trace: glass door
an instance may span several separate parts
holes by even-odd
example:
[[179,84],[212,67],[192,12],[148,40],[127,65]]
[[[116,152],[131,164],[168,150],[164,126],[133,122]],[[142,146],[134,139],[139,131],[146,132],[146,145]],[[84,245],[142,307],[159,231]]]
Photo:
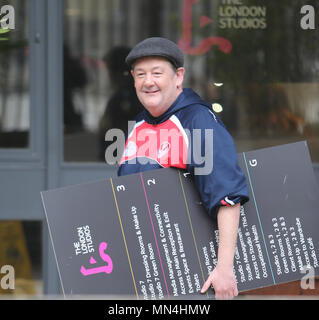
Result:
[[20,295],[41,295],[43,291],[43,267],[42,258],[43,243],[42,238],[43,216],[39,193],[45,187],[44,130],[44,69],[44,45],[42,41],[44,36],[43,27],[44,11],[43,2],[36,0],[0,0],[0,267],[1,271],[0,300],[2,295],[14,297]]

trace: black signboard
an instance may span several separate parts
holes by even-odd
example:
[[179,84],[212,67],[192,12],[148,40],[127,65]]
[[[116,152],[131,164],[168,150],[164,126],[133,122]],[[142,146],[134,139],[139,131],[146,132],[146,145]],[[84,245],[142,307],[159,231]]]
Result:
[[[204,297],[212,296],[213,291],[201,296],[200,289],[217,262],[218,232],[216,221],[209,216],[203,207],[189,173],[169,168],[46,191],[41,193],[64,295],[86,294],[123,295],[141,299],[158,299]],[[306,142],[299,142],[281,146],[262,149],[239,154],[239,163],[246,176],[251,200],[241,207],[237,244],[234,262],[234,268],[239,292],[301,279],[305,275],[304,268],[313,268],[314,273],[318,275],[319,220],[317,203],[319,194]]]

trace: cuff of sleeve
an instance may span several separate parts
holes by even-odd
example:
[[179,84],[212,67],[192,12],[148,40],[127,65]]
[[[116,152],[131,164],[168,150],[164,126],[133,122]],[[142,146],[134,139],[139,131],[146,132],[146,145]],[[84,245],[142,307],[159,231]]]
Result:
[[245,196],[227,196],[222,199],[213,207],[211,211],[211,215],[216,218],[219,208],[222,206],[232,206],[238,203],[239,203],[242,205],[249,201],[249,197]]

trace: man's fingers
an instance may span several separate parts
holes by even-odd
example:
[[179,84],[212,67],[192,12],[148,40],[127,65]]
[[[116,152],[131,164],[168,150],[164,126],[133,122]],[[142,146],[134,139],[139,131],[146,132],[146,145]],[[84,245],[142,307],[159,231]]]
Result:
[[209,278],[204,284],[201,290],[201,293],[205,293],[209,288],[211,286],[211,282]]

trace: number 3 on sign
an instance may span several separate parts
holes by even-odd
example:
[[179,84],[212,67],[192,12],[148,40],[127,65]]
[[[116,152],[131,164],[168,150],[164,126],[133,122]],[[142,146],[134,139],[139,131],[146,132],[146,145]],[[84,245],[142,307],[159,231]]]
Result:
[[120,191],[125,191],[125,186],[123,185],[119,185],[118,187],[117,185],[117,189],[118,193]]

